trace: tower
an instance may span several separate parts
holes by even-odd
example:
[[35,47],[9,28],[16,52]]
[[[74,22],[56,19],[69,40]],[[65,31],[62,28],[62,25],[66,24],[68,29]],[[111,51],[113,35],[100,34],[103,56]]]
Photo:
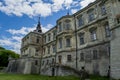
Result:
[[40,21],[40,17],[39,17],[37,26],[35,31],[41,33],[42,33],[42,31]]

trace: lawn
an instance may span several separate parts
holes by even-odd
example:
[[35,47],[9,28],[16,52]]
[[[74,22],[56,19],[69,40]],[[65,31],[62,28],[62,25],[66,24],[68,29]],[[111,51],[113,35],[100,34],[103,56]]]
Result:
[[51,77],[47,76],[35,75],[29,75],[15,74],[10,74],[0,73],[0,80],[79,80],[79,78],[77,77],[72,76],[58,77]]
[[[80,78],[78,77],[73,76],[69,76],[59,77],[61,76],[57,77],[53,77],[38,75],[30,75],[16,74],[10,74],[0,73],[0,80],[80,80]],[[110,80],[106,77],[94,76],[90,76],[90,80]]]

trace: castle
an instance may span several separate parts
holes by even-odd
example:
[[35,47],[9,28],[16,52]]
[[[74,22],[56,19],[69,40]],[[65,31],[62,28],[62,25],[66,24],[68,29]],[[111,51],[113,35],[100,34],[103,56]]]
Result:
[[83,67],[87,70],[89,74],[97,74],[103,76],[107,76],[109,73],[111,77],[116,79],[120,79],[120,27],[120,0],[96,0],[95,2],[91,3],[86,7],[75,13],[71,15],[68,14],[62,17],[56,21],[56,26],[44,33],[42,33],[42,31],[40,21],[38,21],[38,26],[37,24],[36,30],[27,34],[22,40],[21,51],[21,55],[20,59],[10,59],[7,71],[10,72],[20,73],[27,74],[36,74],[49,75],[60,76],[69,75],[73,75],[75,74],[75,70],[78,71]]

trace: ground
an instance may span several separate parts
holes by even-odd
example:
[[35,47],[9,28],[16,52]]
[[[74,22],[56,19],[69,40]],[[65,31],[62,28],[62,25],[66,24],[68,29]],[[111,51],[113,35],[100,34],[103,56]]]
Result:
[[[0,80],[80,80],[80,78],[78,77],[73,76],[69,76],[59,77],[61,76],[57,77],[44,76],[40,75],[30,75],[16,74],[12,74],[0,73]],[[109,80],[109,79],[105,77],[91,76],[90,75],[90,80]]]

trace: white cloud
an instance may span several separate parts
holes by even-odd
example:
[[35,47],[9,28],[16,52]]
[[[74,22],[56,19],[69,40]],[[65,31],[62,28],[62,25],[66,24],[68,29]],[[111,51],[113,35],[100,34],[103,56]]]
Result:
[[88,4],[94,2],[96,0],[83,0],[80,2],[81,8],[82,8],[86,7]]
[[67,9],[71,7],[70,5],[73,3],[73,0],[51,0],[52,3],[45,3],[44,1],[40,0],[4,0],[4,2],[0,2],[0,11],[1,11],[7,14],[8,15],[13,15],[13,14],[17,16],[23,16],[24,14],[29,16],[29,17],[41,15],[43,17],[49,16],[50,15],[54,12],[56,12],[63,9]]
[[9,48],[17,53],[20,53],[20,41],[14,41],[14,39],[5,37],[4,37],[0,39],[0,45],[5,46]]
[[22,35],[25,35],[29,32],[34,30],[36,28],[34,27],[22,27],[22,28],[18,30],[12,29],[7,30],[7,32],[11,33],[13,35],[17,35],[15,34],[20,35],[18,34]]
[[73,14],[77,12],[79,10],[77,9],[71,9],[71,13]]

